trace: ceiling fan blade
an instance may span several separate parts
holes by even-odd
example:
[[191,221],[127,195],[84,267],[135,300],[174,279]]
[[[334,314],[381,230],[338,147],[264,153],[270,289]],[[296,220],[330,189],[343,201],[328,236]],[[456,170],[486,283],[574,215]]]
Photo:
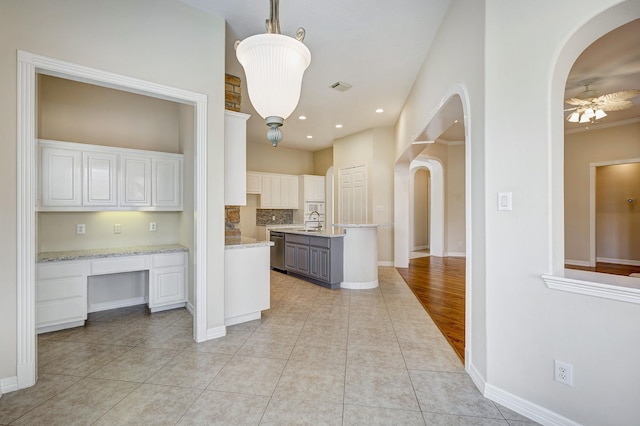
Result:
[[599,97],[594,101],[598,102],[605,102],[630,99],[640,94],[640,89],[634,89],[630,90],[627,90],[606,94]]
[[570,99],[565,99],[564,102],[570,105],[579,106],[577,107],[584,106],[591,104],[591,101],[587,99],[573,98],[568,98]]
[[601,109],[605,111],[620,111],[632,108],[634,106],[633,102],[626,100],[613,100],[606,102],[596,102],[595,104]]

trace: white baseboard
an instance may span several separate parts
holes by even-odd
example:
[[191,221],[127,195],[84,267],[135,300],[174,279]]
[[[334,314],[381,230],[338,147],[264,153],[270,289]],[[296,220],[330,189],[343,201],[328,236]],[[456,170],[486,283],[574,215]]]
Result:
[[144,297],[139,297],[119,300],[108,302],[90,304],[88,307],[88,313],[98,312],[108,310],[126,307],[144,304],[148,303],[148,298]]
[[466,253],[464,252],[445,252],[444,255],[444,257],[466,257]]
[[[484,395],[485,387],[485,380],[473,364],[470,362],[467,368],[467,372],[474,383],[480,392]],[[465,360],[468,360],[470,355],[468,351],[465,350]]]
[[597,262],[609,263],[625,265],[638,266],[640,266],[640,261],[636,260],[611,258],[597,257]]
[[187,302],[186,308],[189,313],[193,316],[195,316],[195,308],[191,302]]
[[391,267],[394,266],[394,262],[392,261],[378,261],[377,264],[379,266]]
[[221,337],[224,337],[226,334],[226,326],[218,326],[220,327],[210,328],[212,329],[207,329],[206,340],[209,340]]
[[585,267],[589,267],[591,266],[590,261],[577,260],[569,259],[565,259],[565,264],[568,265]]
[[261,317],[261,311],[257,311],[257,312],[241,315],[234,317],[225,319],[225,326],[230,326],[250,321],[260,319]]
[[414,246],[411,251],[416,251],[420,250],[429,249],[429,245],[422,245],[420,246]]
[[507,392],[488,383],[485,387],[484,396],[514,411],[541,424],[546,425],[571,426],[580,426],[580,424],[545,408]]
[[0,396],[5,393],[12,392],[18,390],[18,383],[17,376],[12,376],[14,377],[9,377],[0,379]]

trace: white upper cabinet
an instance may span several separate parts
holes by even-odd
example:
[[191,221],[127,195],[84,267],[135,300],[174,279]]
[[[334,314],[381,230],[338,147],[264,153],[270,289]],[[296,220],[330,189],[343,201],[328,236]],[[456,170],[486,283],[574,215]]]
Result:
[[55,141],[40,140],[39,211],[91,211],[114,210],[143,210],[176,211],[182,210],[183,155]]
[[225,111],[225,127],[224,136],[225,148],[224,152],[225,162],[224,166],[225,174],[225,183],[224,187],[225,205],[243,206],[246,205],[247,184],[246,165],[246,122],[250,116],[246,114],[230,111]]
[[262,192],[262,174],[254,172],[247,172],[246,179],[246,194],[256,194],[260,195]]
[[121,205],[129,207],[147,207],[151,206],[151,178],[152,162],[150,157],[138,155],[124,154],[121,157],[120,179]]
[[301,175],[300,178],[301,182],[300,184],[304,190],[303,195],[304,199],[300,201],[310,201],[325,202],[325,179],[323,176],[309,175]]
[[41,172],[40,181],[40,205],[44,207],[58,207],[62,206],[78,207],[82,207],[82,187],[81,183],[82,175],[82,155],[80,151],[68,149],[63,149],[46,145],[40,145]]
[[169,208],[177,210],[182,210],[182,158],[152,158],[152,206]]
[[260,207],[271,209],[298,209],[298,177],[294,175],[285,175],[262,173],[262,189]]
[[94,206],[115,207],[118,205],[116,184],[117,178],[117,155],[113,153],[91,152],[82,152],[83,164],[83,206]]

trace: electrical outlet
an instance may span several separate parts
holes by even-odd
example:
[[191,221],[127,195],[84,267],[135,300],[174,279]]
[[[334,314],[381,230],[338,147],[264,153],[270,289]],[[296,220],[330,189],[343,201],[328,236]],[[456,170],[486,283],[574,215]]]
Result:
[[85,225],[86,224],[77,224],[76,227],[76,234],[79,235],[84,235],[86,230]]
[[158,231],[157,230],[157,223],[155,222],[150,222],[149,225],[149,231],[154,232]]
[[275,221],[276,219],[275,215],[272,216],[272,221]]
[[572,366],[573,365],[556,360],[554,362],[554,375],[555,381],[571,386],[573,386],[572,375]]
[[114,234],[121,234],[121,224],[114,224]]

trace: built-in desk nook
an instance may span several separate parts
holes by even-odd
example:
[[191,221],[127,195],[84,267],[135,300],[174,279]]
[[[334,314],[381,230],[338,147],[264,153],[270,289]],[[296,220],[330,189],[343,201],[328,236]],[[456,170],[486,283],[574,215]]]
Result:
[[41,333],[85,325],[88,311],[87,289],[89,277],[128,272],[148,271],[148,303],[151,313],[185,306],[187,301],[187,277],[188,249],[181,245],[168,245],[53,252],[40,253],[37,260],[36,283],[36,318],[37,332]]

